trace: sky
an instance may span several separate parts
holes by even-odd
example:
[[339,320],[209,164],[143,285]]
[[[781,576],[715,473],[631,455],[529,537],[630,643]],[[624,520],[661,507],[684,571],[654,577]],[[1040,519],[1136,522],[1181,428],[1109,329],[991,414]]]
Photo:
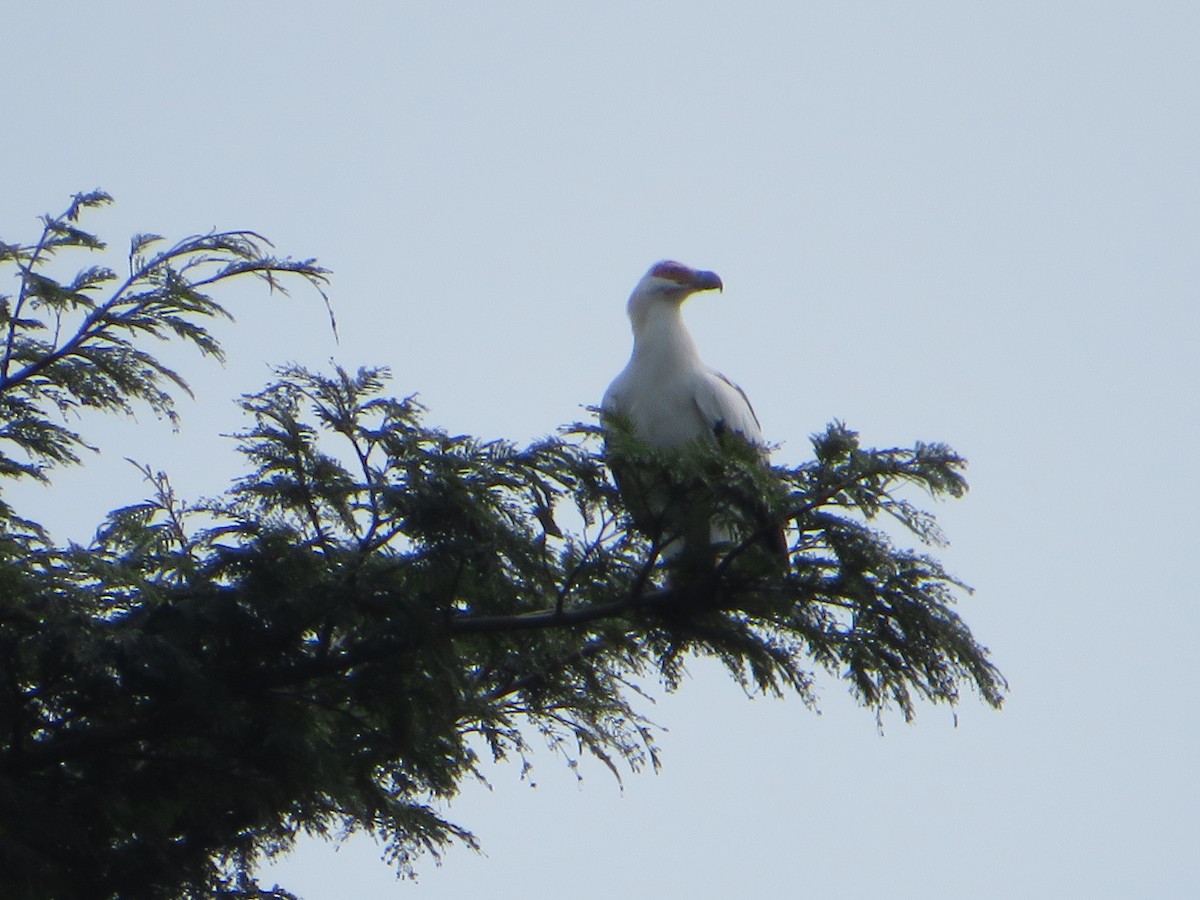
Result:
[[45,488],[10,494],[65,539],[86,540],[107,510],[142,498],[147,490],[125,456],[168,471],[184,496],[216,495],[241,468],[227,435],[243,425],[232,399],[262,386],[277,363],[391,366],[395,395],[417,393],[445,429],[526,442],[584,416],[629,355],[626,295],[652,261],[671,257],[721,274],[725,293],[693,298],[684,311],[703,356],[747,390],[782,463],[806,459],[809,435],[840,418],[878,447],[946,440],[971,461],[969,495],[934,507],[952,542],[943,560],[975,589],[959,610],[1011,683],[999,713],[967,694],[957,711],[923,706],[912,724],[857,708],[837,680],[821,679],[819,714],[797,701],[748,698],[717,669],[697,662],[680,691],[657,700],[664,770],[614,779],[586,765],[582,783],[547,753],[524,782],[517,766],[489,769],[490,788],[469,784],[446,814],[478,835],[486,855],[460,850],[420,863],[418,882],[397,881],[370,840],[305,844],[264,872],[308,900],[566,896],[1061,897],[1187,896],[1200,878],[1200,729],[1194,683],[1200,613],[1195,583],[1200,297],[1200,7],[1191,2],[783,2],[233,3],[19,3],[6,10],[0,70],[9,100],[1,149],[0,240],[33,239],[40,214],[64,208],[72,192],[104,187],[118,204],[85,220],[120,247],[138,230],[178,237],[215,228],[254,228],[287,255],[318,258],[331,269],[338,342],[318,296],[300,287],[287,299],[239,288],[222,295],[238,322],[218,329],[230,357],[224,368],[185,353],[173,357],[193,386],[178,434],[155,420],[85,423],[102,453]]

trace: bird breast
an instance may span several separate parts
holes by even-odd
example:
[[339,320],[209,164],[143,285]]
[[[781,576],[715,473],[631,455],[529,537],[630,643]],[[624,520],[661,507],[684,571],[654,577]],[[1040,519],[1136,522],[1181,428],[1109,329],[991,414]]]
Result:
[[648,445],[662,449],[677,447],[697,439],[710,437],[706,423],[701,417],[695,401],[696,393],[693,373],[639,366],[631,363],[613,382],[606,394],[603,407],[626,418],[637,436]]

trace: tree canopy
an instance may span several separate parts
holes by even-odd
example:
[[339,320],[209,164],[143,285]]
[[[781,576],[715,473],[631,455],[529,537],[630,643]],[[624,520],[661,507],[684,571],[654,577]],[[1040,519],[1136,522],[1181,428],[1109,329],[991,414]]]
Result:
[[[247,425],[235,438],[245,473],[217,499],[191,502],[176,496],[168,475],[144,466],[150,497],[110,513],[88,546],[58,544],[35,520],[0,500],[0,893],[7,897],[288,897],[286,890],[259,888],[251,874],[256,859],[289,847],[298,835],[366,831],[382,839],[401,874],[455,840],[475,846],[471,832],[438,813],[463,779],[545,741],[573,760],[589,754],[615,771],[659,766],[652,725],[641,712],[640,691],[656,680],[676,687],[690,656],[714,656],[743,686],[812,703],[817,671],[842,680],[864,707],[912,716],[920,701],[956,704],[964,687],[998,707],[1004,680],[954,608],[965,587],[930,554],[943,541],[934,519],[911,501],[914,486],[935,497],[963,495],[965,461],[941,443],[871,450],[839,422],[814,437],[811,461],[765,470],[755,456],[725,446],[664,455],[620,434],[605,446],[595,422],[577,424],[527,446],[448,433],[428,424],[416,399],[389,396],[386,367],[314,371],[291,365],[241,402]],[[273,291],[299,280],[322,290],[329,275],[313,261],[277,257],[254,232],[208,233],[170,244],[155,235],[133,236],[125,275],[97,265],[60,279],[51,263],[68,251],[99,252],[105,245],[78,222],[110,197],[82,193],[29,244],[0,244],[0,266],[14,273],[15,292],[0,299],[0,477],[48,480],[57,466],[78,463],[88,440],[67,426],[79,408],[176,416],[172,394],[188,384],[154,355],[152,339],[181,340],[218,359],[222,350],[206,323],[228,313],[209,293],[234,278],[261,277]],[[785,573],[757,556],[753,534],[695,579],[664,579],[661,552],[670,536],[637,529],[609,473],[614,464],[653,473],[674,505],[704,504],[716,516],[747,517],[766,506],[787,525],[792,562]]]

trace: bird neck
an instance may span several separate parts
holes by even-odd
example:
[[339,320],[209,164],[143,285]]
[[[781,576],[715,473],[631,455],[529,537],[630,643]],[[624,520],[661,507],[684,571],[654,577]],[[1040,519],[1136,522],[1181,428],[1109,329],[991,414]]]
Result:
[[654,361],[656,365],[667,366],[690,363],[698,358],[698,351],[683,321],[679,303],[657,301],[647,304],[639,305],[631,304],[630,312],[634,338],[633,361]]

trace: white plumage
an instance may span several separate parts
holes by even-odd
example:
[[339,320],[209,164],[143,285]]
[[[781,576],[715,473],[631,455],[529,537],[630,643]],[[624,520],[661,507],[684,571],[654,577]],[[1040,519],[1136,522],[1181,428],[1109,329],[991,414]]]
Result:
[[694,292],[723,288],[722,282],[715,273],[692,269],[677,262],[663,261],[653,265],[633,290],[626,306],[635,338],[630,362],[608,387],[602,402],[602,411],[622,417],[645,444],[662,449],[675,448],[694,440],[714,440],[725,429],[737,432],[756,445],[765,445],[761,426],[744,392],[725,376],[703,363],[680,314],[683,301]]
[[[694,441],[716,443],[723,432],[734,432],[760,448],[765,462],[767,453],[762,428],[744,392],[736,384],[703,362],[680,314],[683,301],[694,292],[724,288],[720,278],[713,272],[693,269],[671,260],[654,264],[634,288],[627,305],[634,341],[630,361],[603,394],[602,412],[625,423],[639,440],[656,449],[678,449]],[[782,530],[770,530],[767,540],[773,550],[787,555]],[[725,542],[733,538],[723,528],[707,529],[711,541]],[[636,517],[638,499],[647,500],[647,485],[638,484],[638,498],[629,498]],[[681,546],[676,542],[667,548],[668,557],[677,555]],[[751,523],[750,532],[762,527],[762,523]]]

